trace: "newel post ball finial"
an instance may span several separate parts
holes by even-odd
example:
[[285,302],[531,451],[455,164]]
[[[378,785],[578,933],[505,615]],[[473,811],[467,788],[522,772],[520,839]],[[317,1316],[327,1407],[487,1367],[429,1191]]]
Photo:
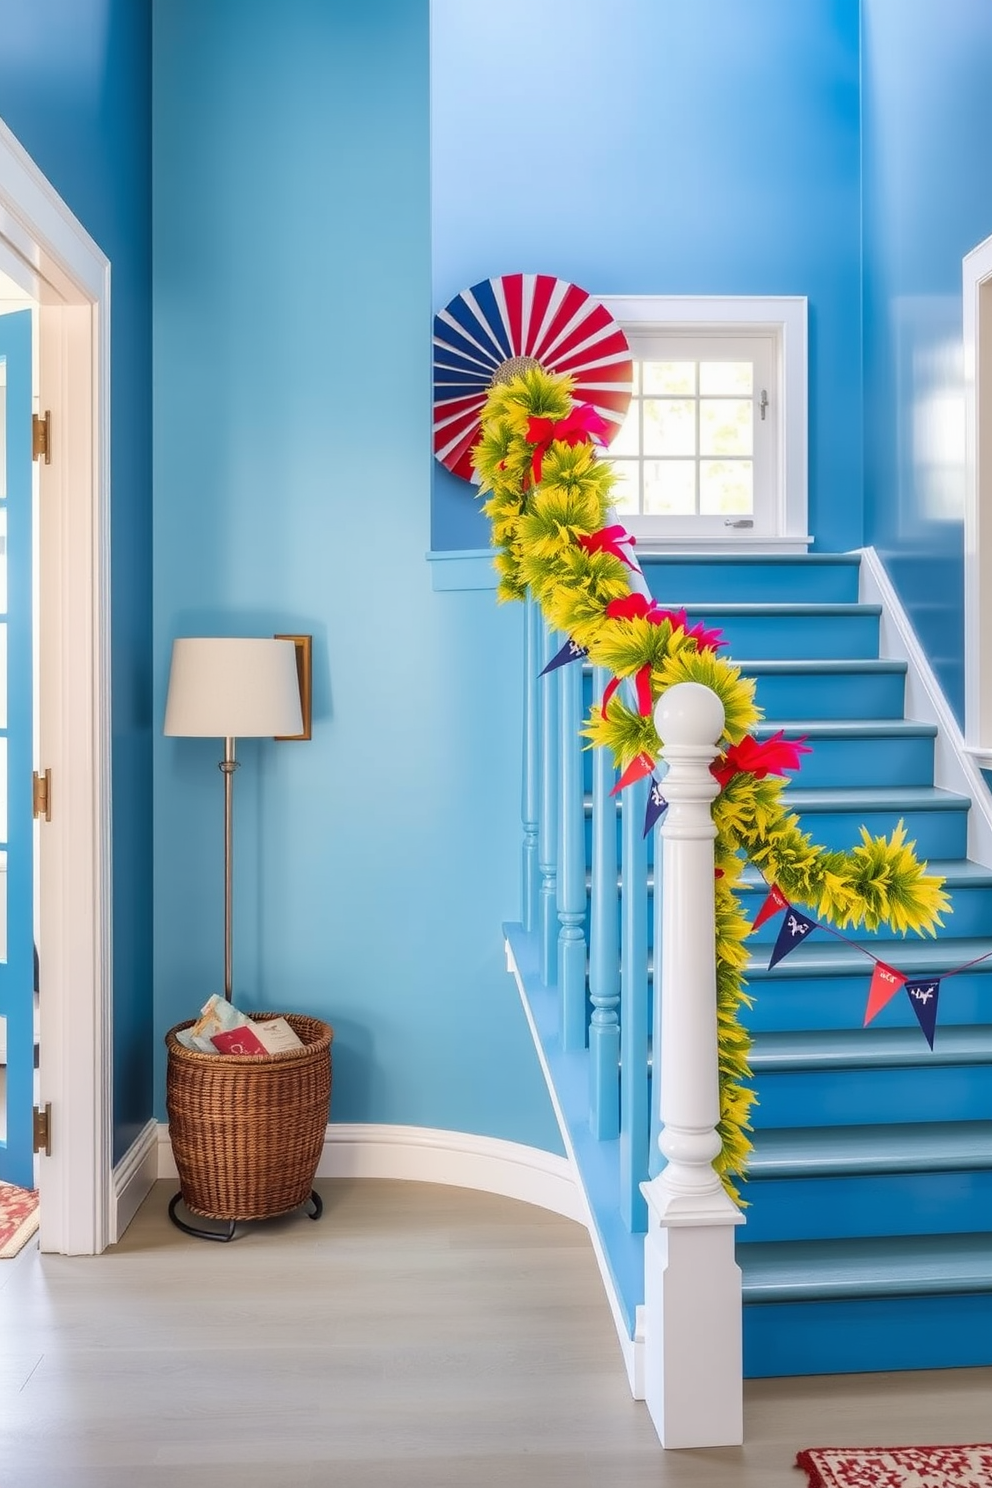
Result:
[[662,694],[655,706],[654,719],[659,736],[664,745],[715,745],[722,733],[725,719],[724,709],[720,699],[711,689],[699,683],[689,681],[675,684]]

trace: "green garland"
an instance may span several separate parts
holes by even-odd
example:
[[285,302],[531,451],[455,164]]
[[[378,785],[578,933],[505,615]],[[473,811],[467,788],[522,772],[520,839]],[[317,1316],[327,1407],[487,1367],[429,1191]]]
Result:
[[[615,476],[588,440],[543,439],[538,463],[532,419],[564,421],[573,410],[570,380],[535,368],[490,389],[482,420],[482,436],[472,455],[491,525],[500,600],[522,599],[530,589],[548,624],[587,649],[591,662],[621,679],[649,675],[652,702],[674,683],[693,680],[713,689],[725,711],[724,752],[747,739],[762,716],[754,701],[754,683],[670,615],[662,620],[609,617],[606,606],[631,594],[630,569],[616,553],[579,542],[607,528]],[[839,927],[933,934],[949,904],[940,879],[927,875],[899,823],[889,839],[862,832],[862,842],[846,853],[816,846],[782,804],[783,777],[738,767],[714,801],[716,885],[716,968],[722,1151],[715,1165],[730,1195],[739,1199],[733,1180],[746,1172],[753,1091],[746,1085],[750,1039],[739,1015],[752,1003],[745,989],[746,940],[751,928],[740,906],[740,876],[749,859],[789,900]],[[642,753],[656,759],[661,747],[652,718],[627,706],[617,695],[606,710],[595,703],[583,731],[594,745],[607,747],[622,772]]]

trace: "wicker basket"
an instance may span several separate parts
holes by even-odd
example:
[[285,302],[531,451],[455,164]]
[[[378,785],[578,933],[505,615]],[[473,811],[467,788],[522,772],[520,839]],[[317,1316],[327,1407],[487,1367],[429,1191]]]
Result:
[[[176,1025],[166,1036],[168,1055],[166,1098],[171,1143],[178,1170],[183,1202],[192,1213],[213,1219],[233,1221],[268,1218],[295,1209],[308,1199],[322,1150],[330,1104],[332,1029],[328,1024],[303,1015],[283,1014],[306,1047],[270,1055],[205,1054],[187,1049],[175,1036],[195,1020]],[[259,1021],[281,1015],[255,1012],[249,1016]]]

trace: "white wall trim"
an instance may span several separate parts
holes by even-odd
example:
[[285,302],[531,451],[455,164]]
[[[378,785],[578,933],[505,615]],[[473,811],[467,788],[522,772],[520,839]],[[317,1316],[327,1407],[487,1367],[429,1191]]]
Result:
[[[774,394],[783,413],[778,425],[778,455],[779,475],[774,542],[784,543],[783,551],[804,551],[812,540],[808,533],[808,306],[806,296],[671,296],[601,295],[602,304],[620,324],[672,329],[695,328],[710,330],[721,325],[753,329],[773,333],[779,347],[779,384]],[[712,536],[694,545],[701,551],[740,551],[740,538]],[[646,542],[651,536],[651,518],[624,515],[624,524]],[[744,550],[753,551],[772,544],[768,542]]]
[[[521,1144],[465,1133],[411,1126],[352,1123],[328,1124],[317,1177],[383,1178],[434,1183],[471,1188],[536,1205],[586,1226],[586,1208],[570,1163],[566,1158]],[[158,1144],[157,1174],[161,1179],[178,1177],[166,1122],[157,1126]]]
[[53,1104],[53,1155],[39,1159],[42,1249],[72,1254],[99,1253],[113,1234],[111,1026],[111,920],[109,518],[110,263],[6,127],[0,122],[0,258],[3,268],[39,302],[40,372],[43,406],[53,410],[53,464],[41,469],[41,714],[39,756],[53,771],[53,821],[42,825],[40,847],[41,919],[41,1101]]
[[111,1227],[112,1244],[119,1241],[158,1176],[159,1146],[159,1124],[151,1118],[113,1169],[113,1196],[114,1212]]
[[992,867],[992,799],[973,753],[968,749],[959,726],[907,614],[875,549],[869,546],[861,551],[860,598],[863,603],[881,604],[880,656],[907,662],[905,709],[908,718],[937,725],[938,733],[935,742],[934,784],[970,797],[972,805],[968,820],[968,854],[973,860]]
[[[987,238],[963,259],[963,327],[965,434],[964,593],[965,735],[968,745],[992,760],[992,523],[988,515],[988,502],[992,497],[992,237]],[[983,503],[982,487],[988,494]]]

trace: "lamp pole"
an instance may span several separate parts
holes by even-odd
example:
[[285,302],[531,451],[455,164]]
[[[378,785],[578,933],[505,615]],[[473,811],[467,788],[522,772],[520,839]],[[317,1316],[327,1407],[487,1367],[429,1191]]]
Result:
[[227,1001],[232,1002],[233,984],[233,903],[232,880],[233,856],[233,786],[234,772],[239,765],[235,757],[235,739],[229,736],[225,740],[224,759],[218,765],[224,776],[224,863],[225,873],[224,896],[225,926],[225,973],[224,994]]

